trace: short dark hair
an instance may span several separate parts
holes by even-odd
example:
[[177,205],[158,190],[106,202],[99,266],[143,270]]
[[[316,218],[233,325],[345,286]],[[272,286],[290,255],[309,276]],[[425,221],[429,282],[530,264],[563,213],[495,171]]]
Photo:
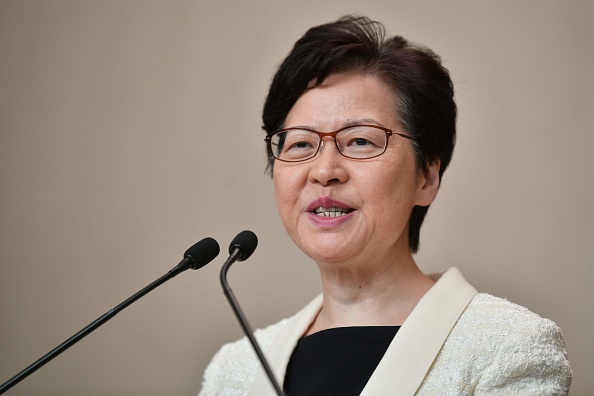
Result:
[[[269,136],[283,128],[287,115],[298,99],[311,85],[319,87],[332,73],[347,72],[358,72],[376,77],[392,88],[397,100],[396,115],[405,131],[412,136],[418,170],[425,171],[428,164],[440,161],[440,180],[451,159],[455,143],[457,108],[454,99],[453,85],[448,72],[442,65],[440,57],[427,48],[413,44],[399,36],[387,37],[383,25],[366,17],[349,15],[332,22],[311,28],[297,41],[274,75],[263,110],[263,128]],[[418,251],[420,228],[429,207],[414,206],[411,214],[409,229],[409,245],[413,254]],[[268,169],[272,171],[274,159],[268,148]]]

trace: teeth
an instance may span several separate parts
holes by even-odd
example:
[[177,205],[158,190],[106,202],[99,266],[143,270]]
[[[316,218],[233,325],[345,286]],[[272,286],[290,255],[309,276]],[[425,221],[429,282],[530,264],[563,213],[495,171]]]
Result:
[[326,207],[317,207],[314,212],[319,216],[328,217],[334,217],[343,216],[347,214],[347,209],[336,207],[324,208]]

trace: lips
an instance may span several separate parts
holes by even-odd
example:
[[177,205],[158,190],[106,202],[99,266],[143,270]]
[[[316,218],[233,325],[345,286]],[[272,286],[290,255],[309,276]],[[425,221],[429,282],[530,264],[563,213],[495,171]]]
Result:
[[324,217],[334,217],[343,216],[351,212],[354,209],[337,207],[333,206],[335,207],[319,207],[315,209],[313,211],[316,215]]
[[333,199],[329,197],[321,197],[312,202],[308,207],[307,211],[313,213],[317,216],[322,217],[338,217],[345,216],[355,210],[347,204],[341,202]]

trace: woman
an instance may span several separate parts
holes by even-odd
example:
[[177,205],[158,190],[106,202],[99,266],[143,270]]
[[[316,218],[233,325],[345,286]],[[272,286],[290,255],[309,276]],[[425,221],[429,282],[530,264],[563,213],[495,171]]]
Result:
[[[427,276],[420,271],[411,255],[419,248],[419,232],[424,216],[438,191],[441,178],[450,161],[455,141],[456,108],[450,76],[432,51],[412,45],[400,37],[385,38],[382,26],[363,17],[344,17],[335,22],[311,28],[297,43],[276,72],[264,107],[263,120],[278,209],[285,228],[297,246],[318,264],[324,293],[294,316],[256,333],[278,379],[288,395],[375,395],[566,394],[572,379],[561,333],[555,324],[519,306],[486,294],[478,294],[454,267],[441,275]],[[207,369],[201,394],[274,394],[271,387],[246,339],[222,347]]]

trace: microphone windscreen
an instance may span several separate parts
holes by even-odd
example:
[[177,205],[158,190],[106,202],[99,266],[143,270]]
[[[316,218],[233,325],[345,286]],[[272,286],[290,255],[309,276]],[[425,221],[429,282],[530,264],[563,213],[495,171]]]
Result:
[[236,248],[241,251],[241,255],[238,259],[238,261],[243,261],[250,257],[257,247],[258,241],[257,237],[252,231],[246,230],[241,232],[234,238],[229,247],[229,254],[233,254]]
[[214,239],[210,237],[207,237],[196,243],[187,250],[184,255],[184,258],[188,258],[192,260],[192,269],[198,269],[204,266],[214,259],[220,252],[220,248],[218,242]]

